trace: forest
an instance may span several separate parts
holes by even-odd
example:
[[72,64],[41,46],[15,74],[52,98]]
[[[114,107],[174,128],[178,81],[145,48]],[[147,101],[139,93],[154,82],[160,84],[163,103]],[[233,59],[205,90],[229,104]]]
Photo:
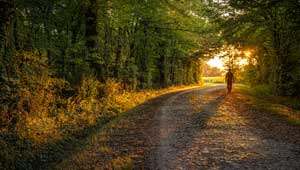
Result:
[[[202,67],[206,60],[227,47],[232,47],[241,51],[248,51],[252,55],[239,54],[249,62],[239,74],[245,83],[252,87],[263,86],[271,91],[274,95],[296,97],[300,97],[300,0],[294,0],[167,0],[4,0],[0,0],[0,162],[0,169],[32,169],[46,166],[45,159],[52,163],[57,161],[46,148],[61,144],[62,148],[75,138],[81,138],[92,127],[101,126],[126,111],[142,103],[155,96],[165,93],[167,89],[179,86],[198,85],[202,84]],[[43,153],[47,158],[42,157]]]

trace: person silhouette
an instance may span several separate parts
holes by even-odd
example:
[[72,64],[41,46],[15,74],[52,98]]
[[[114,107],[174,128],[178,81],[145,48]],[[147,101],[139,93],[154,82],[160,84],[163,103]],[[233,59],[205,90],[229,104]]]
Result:
[[228,93],[231,93],[232,89],[232,85],[234,80],[234,76],[230,68],[229,70],[226,74],[225,78],[227,85]]

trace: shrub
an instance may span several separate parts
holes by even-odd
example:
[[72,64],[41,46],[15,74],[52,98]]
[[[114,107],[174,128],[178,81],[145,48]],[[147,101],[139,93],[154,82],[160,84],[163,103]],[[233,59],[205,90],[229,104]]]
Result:
[[273,87],[271,85],[263,84],[261,85],[259,85],[252,88],[252,94],[253,92],[255,96],[259,96],[263,97],[270,96],[275,94]]
[[[167,92],[174,88],[159,90],[144,90],[139,92],[133,91],[127,91],[123,89],[124,85],[113,79],[109,79],[104,82],[99,82],[95,76],[83,76],[79,85],[73,88],[63,79],[50,77],[51,74],[45,64],[46,58],[33,53],[24,52],[18,54],[19,58],[24,61],[17,70],[19,75],[18,79],[5,84],[0,89],[1,96],[0,100],[1,104],[0,109],[0,148],[2,151],[0,155],[0,170],[4,166],[4,169],[12,165],[17,166],[17,169],[29,169],[25,167],[33,167],[32,162],[41,159],[38,154],[44,149],[54,149],[56,143],[62,142],[85,132],[85,130],[99,123],[105,122],[134,107],[156,96]],[[72,95],[65,95],[64,91],[72,91]],[[14,165],[15,161],[20,163],[18,165]]]

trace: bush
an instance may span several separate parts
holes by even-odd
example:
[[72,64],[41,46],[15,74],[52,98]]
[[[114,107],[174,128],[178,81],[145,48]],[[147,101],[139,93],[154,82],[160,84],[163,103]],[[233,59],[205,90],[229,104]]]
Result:
[[[123,84],[113,79],[109,79],[103,83],[98,81],[96,77],[92,76],[83,76],[78,87],[70,87],[69,83],[62,79],[51,77],[47,67],[43,67],[43,62],[47,62],[47,60],[39,60],[33,59],[35,54],[29,53],[20,53],[19,56],[25,58],[28,63],[19,68],[19,80],[7,84],[0,89],[0,94],[5,94],[5,98],[1,96],[0,114],[0,149],[2,150],[0,156],[0,169],[9,167],[15,169],[12,165],[19,169],[27,169],[33,166],[33,162],[40,161],[46,161],[39,159],[48,159],[49,155],[44,158],[40,158],[39,153],[43,153],[46,148],[45,154],[50,150],[57,150],[56,143],[62,143],[79,134],[85,133],[86,130],[97,125],[101,126],[101,123],[106,122],[126,111],[158,95],[165,93],[174,88],[159,90],[144,90],[139,92],[123,90]],[[63,94],[66,91],[72,91],[72,96]],[[37,57],[43,58],[41,55]]]
[[273,95],[275,94],[274,89],[271,85],[263,84],[261,85],[259,85],[252,88],[251,92],[256,96],[264,97]]

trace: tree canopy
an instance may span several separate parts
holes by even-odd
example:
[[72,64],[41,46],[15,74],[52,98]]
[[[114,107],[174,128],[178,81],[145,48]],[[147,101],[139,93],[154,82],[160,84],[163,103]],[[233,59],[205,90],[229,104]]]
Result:
[[[32,52],[34,57],[44,57],[45,61],[53,76],[63,78],[72,83],[78,82],[83,75],[94,74],[99,80],[103,81],[109,78],[115,78],[134,88],[150,88],[165,87],[178,84],[186,84],[198,82],[199,63],[198,59],[208,46],[217,43],[214,33],[214,24],[210,23],[207,18],[208,11],[204,9],[207,4],[197,1],[160,1],[156,0],[146,1],[127,0],[123,1],[109,0],[91,0],[79,1],[75,0],[49,1],[32,1],[23,0],[7,1],[1,0],[6,5],[5,10],[12,10],[2,17],[7,22],[0,28],[4,29],[1,50],[2,69],[1,76],[5,79],[18,78],[17,71],[21,68],[16,64],[26,52]],[[19,57],[15,58],[17,52]]]
[[[233,68],[246,82],[253,86],[265,84],[277,95],[300,96],[300,16],[300,0],[153,0],[0,0],[0,140],[1,158],[0,168],[33,169],[34,165],[29,164],[38,161],[43,162],[42,157],[24,154],[22,148],[31,149],[46,143],[63,140],[61,136],[72,135],[90,126],[110,120],[118,114],[146,101],[154,92],[145,89],[160,89],[173,86],[200,84],[204,60],[221,52],[227,57],[226,66]],[[244,70],[238,70],[239,66],[235,61],[244,57],[249,61]],[[206,75],[214,76],[222,74],[218,70],[209,69],[214,72],[205,72]],[[30,154],[41,152],[36,150]]]
[[300,15],[300,2],[297,0],[291,0],[287,1],[281,0],[268,0],[264,1],[256,0],[251,1],[243,0],[229,0],[226,4],[220,5],[219,16],[224,37],[228,43],[233,44],[238,48],[251,49],[257,64],[249,67],[250,74],[252,74],[251,79],[252,85],[263,84],[269,84],[273,87],[276,94],[287,95],[299,95],[300,71],[299,39],[300,17],[296,17]]

